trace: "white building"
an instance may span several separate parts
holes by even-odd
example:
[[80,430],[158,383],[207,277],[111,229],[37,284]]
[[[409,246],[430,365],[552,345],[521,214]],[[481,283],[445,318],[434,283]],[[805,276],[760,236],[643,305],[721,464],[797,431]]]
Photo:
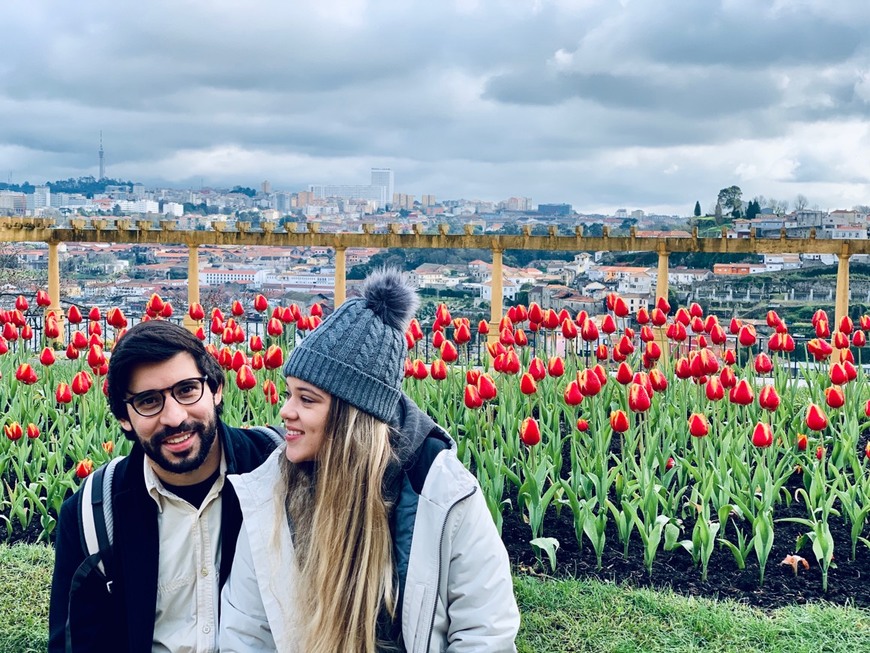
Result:
[[371,168],[371,186],[384,188],[383,195],[385,203],[387,199],[392,199],[394,192],[394,172],[389,168]]

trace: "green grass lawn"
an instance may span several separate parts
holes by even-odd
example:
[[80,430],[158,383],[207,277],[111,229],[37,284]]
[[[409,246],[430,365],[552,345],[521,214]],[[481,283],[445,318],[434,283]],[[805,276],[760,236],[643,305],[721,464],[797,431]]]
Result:
[[[672,593],[628,588],[596,581],[552,580],[517,575],[514,583],[523,619],[517,648],[522,652],[635,652],[664,653],[712,651],[718,652],[840,652],[858,653],[870,650],[870,611],[830,605],[794,607],[765,612],[732,602],[687,598]],[[37,545],[0,546],[0,652],[11,653],[45,651],[47,643],[47,619],[53,550],[49,547]]]

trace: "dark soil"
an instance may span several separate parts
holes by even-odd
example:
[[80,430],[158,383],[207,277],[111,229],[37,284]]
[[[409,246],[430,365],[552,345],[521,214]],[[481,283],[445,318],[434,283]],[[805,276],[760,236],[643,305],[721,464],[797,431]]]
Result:
[[[695,567],[690,554],[681,547],[669,552],[659,548],[649,576],[644,566],[642,544],[637,532],[633,532],[627,559],[623,557],[623,550],[614,524],[609,521],[601,569],[597,569],[595,554],[588,540],[584,539],[582,552],[578,547],[570,509],[565,507],[558,518],[552,506],[545,517],[542,536],[556,538],[559,543],[556,571],[552,572],[545,553],[539,560],[530,544],[531,530],[517,512],[505,511],[502,536],[511,559],[517,570],[559,577],[590,578],[625,584],[632,587],[667,588],[684,595],[735,600],[765,609],[819,601],[870,608],[870,549],[859,541],[855,561],[850,560],[851,544],[848,528],[842,518],[833,516],[829,523],[835,543],[835,558],[828,575],[828,592],[822,591],[822,574],[808,541],[798,553],[795,542],[809,529],[802,525],[789,522],[775,522],[773,549],[768,560],[763,585],[759,586],[759,567],[753,550],[743,571],[738,568],[730,550],[717,546],[709,562],[707,581],[701,581],[701,567]],[[806,517],[804,505],[793,503],[775,512],[775,521],[787,517]],[[791,565],[781,564],[786,555],[797,553],[809,562],[809,570],[800,567],[796,576]],[[733,540],[733,523],[728,523],[729,541]],[[681,539],[691,539],[690,527],[682,534]]]

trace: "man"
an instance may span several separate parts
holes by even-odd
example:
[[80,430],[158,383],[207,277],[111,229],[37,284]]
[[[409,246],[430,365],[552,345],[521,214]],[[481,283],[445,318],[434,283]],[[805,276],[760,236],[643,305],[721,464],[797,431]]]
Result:
[[228,427],[220,419],[224,375],[220,366],[192,333],[174,323],[153,320],[135,325],[118,341],[109,361],[107,400],[125,435],[135,443],[130,455],[116,465],[113,487],[114,540],[111,559],[111,589],[96,572],[73,584],[73,578],[87,554],[83,547],[79,516],[80,491],[65,501],[60,512],[51,596],[49,652],[217,652],[219,592],[231,566],[241,522],[240,505],[225,474],[250,472],[268,457],[276,443],[265,433]]

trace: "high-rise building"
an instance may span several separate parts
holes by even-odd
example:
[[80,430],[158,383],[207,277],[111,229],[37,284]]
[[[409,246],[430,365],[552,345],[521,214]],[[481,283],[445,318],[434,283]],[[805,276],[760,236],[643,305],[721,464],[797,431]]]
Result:
[[46,185],[35,186],[34,199],[33,201],[34,205],[34,209],[47,208],[51,206],[51,198],[50,187]]
[[386,202],[392,199],[394,192],[394,175],[392,170],[388,168],[371,168],[371,185],[384,188],[383,196]]

